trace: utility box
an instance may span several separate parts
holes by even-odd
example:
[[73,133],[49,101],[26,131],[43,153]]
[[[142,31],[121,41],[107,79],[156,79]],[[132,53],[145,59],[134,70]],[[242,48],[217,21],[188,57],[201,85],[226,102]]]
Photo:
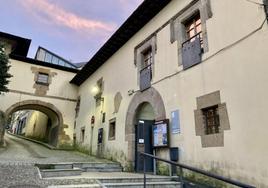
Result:
[[[177,162],[179,159],[179,148],[177,147],[171,147],[170,150],[170,160],[174,162]],[[175,165],[171,165],[171,175],[176,175],[177,173],[177,167]]]
[[170,160],[175,162],[179,160],[179,148],[177,147],[171,147],[170,150]]

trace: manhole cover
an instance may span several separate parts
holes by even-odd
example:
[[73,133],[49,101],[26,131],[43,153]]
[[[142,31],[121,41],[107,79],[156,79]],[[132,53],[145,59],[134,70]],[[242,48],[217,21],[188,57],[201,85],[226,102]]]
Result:
[[9,188],[43,188],[41,186],[35,185],[16,185],[12,186],[7,187]]

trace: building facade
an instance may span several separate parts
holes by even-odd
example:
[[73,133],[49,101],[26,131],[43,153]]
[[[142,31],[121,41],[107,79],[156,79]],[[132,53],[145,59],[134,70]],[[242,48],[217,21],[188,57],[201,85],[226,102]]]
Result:
[[[265,47],[268,36],[265,8],[262,1],[255,3],[244,0],[232,1],[186,0],[174,1],[145,1],[74,78],[71,82],[79,86],[78,92],[79,100],[76,110],[76,119],[74,137],[77,143],[89,149],[94,154],[119,161],[128,169],[141,170],[139,166],[140,161],[137,151],[145,151],[169,159],[170,146],[179,148],[179,162],[195,166],[262,187],[267,187],[268,183],[267,171],[268,163],[266,159],[268,154],[265,128],[268,121],[265,108],[268,103],[265,97],[268,93],[264,83],[268,80]],[[169,120],[169,128],[158,130],[155,121],[162,123]],[[152,170],[159,170],[160,166],[155,167],[152,161],[146,169]],[[163,141],[162,145],[157,145],[157,139]],[[143,131],[143,135],[139,133],[140,127]],[[150,144],[148,149],[145,144]]]
[[[176,161],[210,171],[260,187],[268,187],[267,134],[265,130],[268,119],[266,112],[268,89],[264,86],[267,80],[266,45],[268,41],[267,9],[265,5],[268,1],[228,0],[221,1],[203,0],[145,0],[83,68],[76,74],[67,68],[61,69],[56,65],[49,65],[49,69],[39,62],[11,55],[11,74],[14,75],[9,86],[11,92],[1,98],[0,109],[8,114],[18,109],[30,108],[37,109],[30,103],[33,99],[39,106],[39,110],[48,114],[54,114],[56,124],[61,126],[60,140],[66,140],[86,149],[95,155],[118,161],[128,170],[142,171],[142,161],[137,152],[142,151],[170,160],[170,150],[178,150],[179,155]],[[147,171],[166,171],[166,167],[147,160]],[[53,79],[48,87],[40,87],[48,76]],[[18,103],[10,109],[12,96]],[[22,77],[26,80],[32,80],[32,85],[25,85]],[[35,74],[45,69],[42,75]]]

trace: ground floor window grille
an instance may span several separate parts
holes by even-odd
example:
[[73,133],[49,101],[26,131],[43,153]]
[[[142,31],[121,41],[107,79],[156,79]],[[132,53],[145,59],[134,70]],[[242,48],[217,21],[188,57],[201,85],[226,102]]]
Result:
[[205,134],[209,135],[210,134],[214,134],[219,133],[220,124],[218,110],[218,106],[215,106],[207,108],[202,110],[204,116],[205,126]]

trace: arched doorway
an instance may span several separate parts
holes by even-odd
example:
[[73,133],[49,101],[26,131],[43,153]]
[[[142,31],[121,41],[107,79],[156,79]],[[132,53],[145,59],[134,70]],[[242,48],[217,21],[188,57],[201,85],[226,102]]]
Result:
[[135,164],[136,156],[136,138],[137,140],[136,133],[137,129],[135,129],[135,126],[137,126],[139,122],[138,121],[143,119],[144,120],[150,121],[166,119],[166,113],[164,103],[161,96],[157,90],[152,87],[142,92],[137,92],[133,97],[129,105],[126,118],[125,131],[125,139],[128,143],[128,160],[133,166],[137,165]]
[[52,104],[44,102],[37,100],[25,100],[27,101],[22,101],[15,104],[8,108],[5,113],[7,118],[10,118],[13,113],[18,111],[25,110],[34,110],[39,111],[45,114],[49,117],[50,121],[50,125],[49,130],[46,134],[48,135],[48,142],[50,145],[57,146],[58,144],[59,135],[61,128],[63,125],[63,118],[61,112]]

